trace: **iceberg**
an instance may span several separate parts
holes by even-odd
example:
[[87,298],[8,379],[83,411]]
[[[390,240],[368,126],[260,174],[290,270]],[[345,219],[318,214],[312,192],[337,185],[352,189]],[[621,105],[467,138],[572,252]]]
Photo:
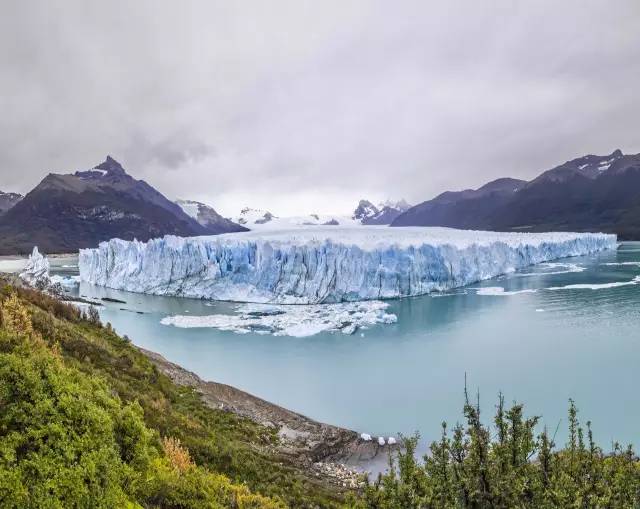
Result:
[[243,334],[253,332],[260,334],[272,334],[276,336],[308,337],[323,332],[340,332],[348,336],[377,324],[391,324],[397,322],[397,316],[386,311],[389,303],[378,301],[363,301],[354,303],[322,304],[299,306],[263,304],[244,304],[237,306],[235,314],[214,314],[202,316],[188,315],[176,315],[163,318],[161,324],[184,328],[211,328]]
[[50,275],[49,277],[50,266],[48,258],[40,253],[37,246],[34,246],[32,252],[27,261],[25,268],[20,272],[19,277],[28,284],[32,286],[40,285],[47,286],[50,282]]
[[332,303],[416,296],[463,286],[533,265],[567,257],[589,254],[618,247],[616,235],[597,233],[510,233],[472,231],[433,227],[414,227],[396,228],[369,226],[357,228],[324,226],[276,231],[254,231],[213,236],[184,238],[169,236],[144,242],[115,239],[101,243],[97,248],[81,250],[79,256],[80,281],[115,289],[143,293],[242,302],[286,304]]

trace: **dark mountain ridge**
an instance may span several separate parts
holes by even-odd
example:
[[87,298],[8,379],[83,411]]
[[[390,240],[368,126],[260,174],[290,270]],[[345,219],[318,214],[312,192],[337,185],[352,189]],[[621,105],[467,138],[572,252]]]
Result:
[[574,159],[545,172],[529,182],[512,179],[498,179],[476,190],[443,193],[435,198],[415,206],[396,218],[390,226],[443,226],[459,228],[511,231],[597,231],[616,233],[622,239],[640,239],[640,154],[624,155],[619,149],[606,156],[589,155]]
[[115,237],[130,240],[136,238],[142,241],[168,234],[188,236],[222,233],[205,227],[184,213],[182,209],[144,181],[132,178],[117,161],[107,155],[106,160],[92,169],[71,174],[49,174],[17,204],[0,217],[0,236],[3,240],[0,254],[20,254],[29,252],[35,244],[47,253],[74,252],[81,248],[96,246],[100,242]]
[[0,216],[6,212],[14,206],[20,201],[24,198],[21,194],[15,193],[8,193],[0,191]]

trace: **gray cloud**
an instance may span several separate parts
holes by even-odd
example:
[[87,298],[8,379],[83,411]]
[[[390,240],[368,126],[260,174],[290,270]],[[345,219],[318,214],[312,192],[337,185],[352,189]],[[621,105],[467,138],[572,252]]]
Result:
[[168,195],[205,200],[229,214],[247,204],[269,208],[277,213],[349,211],[357,198],[405,197],[415,203],[445,190],[476,186],[489,179],[506,175],[528,178],[548,167],[584,153],[605,153],[619,147],[626,152],[640,152],[636,123],[640,113],[637,91],[640,87],[640,3],[633,1],[448,2],[296,1],[255,2],[81,1],[53,2],[24,0],[5,5],[0,23],[0,107],[0,189],[26,191],[50,171],[63,171],[92,166],[109,152],[137,177],[146,179]]

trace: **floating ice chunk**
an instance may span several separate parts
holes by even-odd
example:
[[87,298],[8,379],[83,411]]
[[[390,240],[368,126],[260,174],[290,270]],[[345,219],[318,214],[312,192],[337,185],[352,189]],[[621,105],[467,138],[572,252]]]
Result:
[[640,261],[632,261],[628,262],[613,262],[603,263],[600,265],[609,266],[633,266],[640,267]]
[[385,438],[383,437],[378,437],[378,443],[380,446],[384,446],[386,442],[385,443]]
[[236,314],[217,314],[201,316],[187,315],[168,316],[160,320],[162,324],[185,328],[215,328],[242,334],[251,332],[268,333],[278,336],[308,337],[323,332],[339,332],[350,335],[361,329],[377,324],[388,324],[397,322],[397,316],[386,311],[389,303],[378,301],[365,301],[354,303],[326,304],[305,305],[307,306],[291,305],[243,304],[236,307]]
[[458,287],[540,263],[570,256],[583,255],[617,247],[616,235],[581,233],[506,233],[418,227],[396,228],[372,226],[345,228],[328,225],[279,231],[256,231],[205,237],[183,238],[168,236],[143,243],[116,239],[101,243],[98,248],[80,250],[79,265],[82,281],[121,290],[145,293],[245,302],[272,302],[284,304],[305,304],[383,299],[425,294]]
[[395,438],[393,437],[388,437],[387,442],[388,445],[395,445],[397,442]]
[[78,276],[68,276],[54,275],[49,278],[51,284],[59,284],[66,288],[72,288],[79,285],[80,277]]
[[516,275],[519,277],[523,277],[542,276],[563,274],[570,273],[577,273],[585,271],[586,267],[581,266],[577,264],[571,263],[541,263],[538,267],[545,269],[560,269],[548,271],[545,270],[533,272],[520,273]]
[[365,441],[370,441],[372,440],[372,436],[369,434],[365,433],[361,433],[360,438]]
[[594,290],[614,288],[620,287],[640,284],[640,276],[636,276],[636,277],[629,281],[617,282],[604,283],[598,284],[574,284],[557,287],[550,287],[546,289],[550,290],[578,290],[585,289]]
[[486,296],[508,296],[521,294],[528,293],[534,293],[538,290],[534,289],[528,289],[513,291],[507,291],[502,287],[484,287],[477,289],[477,295]]
[[534,311],[539,312],[545,312],[545,310],[541,308],[538,308]]

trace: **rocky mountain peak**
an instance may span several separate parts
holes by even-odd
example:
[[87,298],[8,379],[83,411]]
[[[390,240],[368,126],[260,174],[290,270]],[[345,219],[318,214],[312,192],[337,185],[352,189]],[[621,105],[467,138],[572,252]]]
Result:
[[112,174],[124,175],[126,172],[120,163],[113,158],[108,154],[104,162],[96,166],[94,169],[106,171],[107,173]]

